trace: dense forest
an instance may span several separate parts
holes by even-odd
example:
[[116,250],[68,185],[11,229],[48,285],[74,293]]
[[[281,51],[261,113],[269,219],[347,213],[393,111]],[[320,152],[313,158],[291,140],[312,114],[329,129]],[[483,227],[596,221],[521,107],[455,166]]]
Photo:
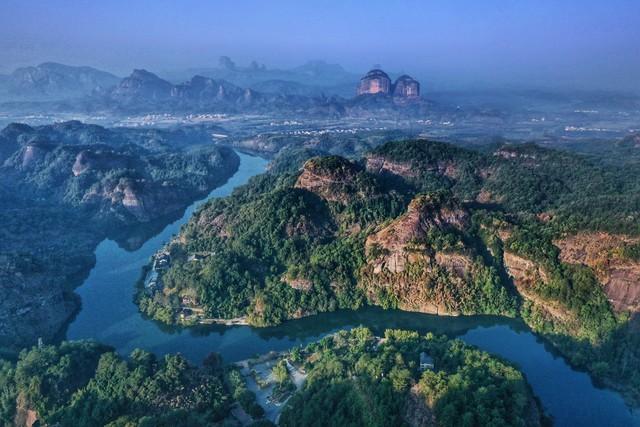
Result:
[[158,360],[153,354],[137,349],[126,359],[116,354],[108,347],[92,342],[65,342],[57,346],[46,346],[23,351],[16,363],[0,361],[0,422],[4,425],[24,425],[27,419],[38,420],[45,425],[76,426],[167,426],[212,425],[228,416],[233,399],[225,377],[226,373],[218,357],[208,357],[203,367],[196,368],[179,355],[170,355]]
[[[383,338],[375,338],[367,328],[356,328],[350,331],[341,331],[305,348],[291,353],[291,359],[303,366],[307,376],[305,387],[292,397],[284,409],[280,419],[281,426],[387,426],[420,425],[459,426],[539,426],[543,420],[524,377],[517,369],[500,360],[459,341],[431,335],[420,336],[415,332],[396,330],[386,330]],[[433,360],[433,368],[420,368],[420,353],[425,354]]]
[[[79,302],[73,291],[94,263],[93,251],[97,244],[107,237],[120,241],[126,236],[130,242],[143,241],[160,230],[166,222],[179,216],[188,205],[222,183],[235,172],[239,163],[239,157],[230,149],[210,146],[210,136],[200,128],[184,128],[171,130],[113,129],[71,121],[42,126],[12,124],[0,131],[0,284],[0,351],[16,352],[22,347],[35,344],[40,336],[47,342],[55,336],[77,307]],[[140,238],[130,229],[135,226]]]
[[[418,425],[460,425],[495,426],[537,426],[546,421],[523,375],[511,365],[461,342],[430,334],[423,337],[412,331],[386,330],[383,337],[375,337],[369,329],[360,327],[347,331],[340,331],[304,348],[296,347],[282,357],[272,370],[277,385],[273,393],[293,394],[283,409],[279,425],[391,426]],[[169,355],[159,358],[143,350],[135,350],[126,358],[118,355],[108,347],[89,340],[23,350],[16,361],[0,360],[0,425],[24,424],[38,420],[41,425],[77,426],[243,426],[232,408],[237,405],[254,420],[253,426],[272,425],[236,366],[225,364],[217,353],[211,353],[200,366],[192,365],[179,355]],[[291,362],[305,372],[304,386],[296,393],[287,366]],[[430,366],[420,366],[420,356],[430,358]]]
[[140,295],[140,306],[147,314],[166,322],[193,322],[203,318],[245,317],[251,324],[263,326],[314,313],[369,304],[442,314],[467,314],[480,313],[520,316],[535,330],[553,342],[576,365],[589,369],[596,377],[626,391],[631,399],[640,396],[638,337],[633,304],[612,307],[610,293],[616,289],[603,286],[606,271],[585,259],[565,259],[571,248],[562,253],[558,247],[566,237],[585,232],[592,245],[601,232],[620,243],[611,249],[622,263],[637,263],[638,212],[640,208],[640,178],[638,169],[614,166],[572,152],[548,149],[531,144],[516,145],[504,144],[473,150],[441,142],[412,140],[385,143],[355,161],[333,156],[307,158],[313,150],[287,150],[275,160],[272,172],[255,178],[226,198],[213,200],[204,205],[182,229],[180,238],[168,247],[173,264],[163,276],[163,292]]

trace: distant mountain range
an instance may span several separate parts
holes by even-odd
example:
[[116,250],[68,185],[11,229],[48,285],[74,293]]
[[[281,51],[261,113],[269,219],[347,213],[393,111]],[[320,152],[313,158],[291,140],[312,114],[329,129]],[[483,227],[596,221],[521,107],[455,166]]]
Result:
[[70,99],[90,95],[98,91],[105,90],[119,83],[120,78],[110,73],[86,66],[71,66],[50,62],[35,66],[19,68],[10,74],[0,76],[0,100],[26,100],[33,101]]
[[180,72],[163,73],[164,76],[170,80],[177,82],[185,80],[194,75],[200,75],[220,80],[225,80],[242,87],[247,87],[264,93],[278,93],[292,95],[318,96],[319,95],[351,97],[354,93],[354,88],[361,76],[348,72],[340,64],[330,64],[323,61],[311,61],[303,65],[289,69],[270,69],[253,61],[248,67],[238,67],[229,57],[221,57],[219,68],[195,68]]
[[122,112],[165,111],[212,111],[229,113],[252,112],[285,112],[305,111],[311,114],[342,114],[344,109],[341,102],[334,98],[293,95],[282,93],[264,93],[248,88],[243,88],[223,80],[218,80],[198,75],[183,83],[174,84],[146,70],[134,70],[131,75],[121,80],[119,84],[107,91],[92,97],[104,107]]
[[[351,97],[359,77],[346,71],[339,65],[326,63],[322,61],[315,61],[287,70],[269,69],[254,62],[248,67],[238,67],[228,57],[222,57],[219,68],[197,68],[176,72],[162,73],[163,77],[168,80],[165,85],[191,80],[192,76],[201,76],[216,80],[223,80],[236,86],[270,94],[309,96],[336,96]],[[121,78],[110,73],[86,66],[78,67],[48,62],[35,66],[19,68],[7,75],[0,75],[0,102],[25,101],[58,101],[104,93],[121,82]]]
[[[336,117],[351,114],[361,115],[373,111],[395,112],[401,110],[403,114],[413,111],[422,111],[420,101],[401,105],[390,97],[380,96],[352,98],[355,83],[348,83],[351,93],[348,98],[335,95],[328,96],[317,86],[310,86],[301,81],[312,82],[317,77],[319,83],[334,84],[351,79],[352,75],[343,70],[340,66],[316,62],[287,71],[267,70],[262,66],[255,65],[248,69],[238,69],[231,63],[216,74],[254,83],[246,86],[240,86],[225,79],[196,75],[181,83],[174,83],[146,70],[138,69],[123,79],[89,67],[74,67],[50,63],[18,70],[0,80],[0,104],[7,108],[20,109],[31,112],[50,111],[64,112],[71,111],[129,113],[164,112],[209,112],[228,113],[291,114],[309,116]],[[268,78],[280,76],[295,79],[299,81],[271,79],[259,81],[259,75]]]

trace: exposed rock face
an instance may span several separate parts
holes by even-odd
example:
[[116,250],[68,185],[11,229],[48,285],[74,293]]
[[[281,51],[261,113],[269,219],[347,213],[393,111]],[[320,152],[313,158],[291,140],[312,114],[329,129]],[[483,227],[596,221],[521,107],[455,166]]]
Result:
[[122,169],[128,167],[127,157],[116,154],[118,153],[112,152],[83,150],[78,154],[72,167],[72,172],[74,176],[78,176],[88,171],[94,170],[101,171],[105,171],[113,169]]
[[342,115],[344,111],[344,104],[333,98],[300,96],[258,92],[250,88],[241,88],[223,80],[216,80],[201,76],[195,76],[189,81],[175,85],[145,70],[135,70],[130,76],[124,79],[114,88],[103,95],[93,98],[100,107],[106,105],[117,110],[148,112],[204,111],[209,112],[227,112],[252,111],[257,112],[290,111],[298,114],[302,111],[311,115]]
[[603,233],[579,233],[553,242],[561,250],[560,259],[564,262],[572,264],[582,264],[592,268],[601,284],[613,307],[618,312],[640,312],[640,262],[621,257],[622,248],[627,245],[640,243],[640,238],[632,238],[628,236]]
[[568,326],[576,328],[574,316],[558,303],[551,301],[543,300],[536,292],[536,286],[539,282],[548,283],[549,277],[542,267],[532,261],[505,250],[503,260],[508,273],[512,278],[515,286],[519,294],[534,304],[536,308],[542,312],[547,319]]
[[[429,232],[433,230],[462,230],[468,223],[468,214],[453,202],[436,201],[430,196],[420,196],[412,201],[406,213],[366,239],[365,248],[369,260],[362,273],[369,298],[374,301],[379,301],[382,295],[391,295],[402,309],[437,314],[457,314],[462,310],[455,298],[449,298],[448,285],[463,286],[473,267],[473,260],[469,254],[461,252],[445,252],[435,251],[428,243]],[[447,277],[446,281],[442,280],[443,275]]]
[[390,78],[385,72],[379,69],[373,69],[366,74],[360,81],[360,83],[357,89],[357,95],[374,94],[383,94],[387,95],[391,93],[392,87]]
[[[384,155],[374,154],[367,155],[366,162],[366,169],[373,173],[394,175],[402,178],[410,182],[422,176],[429,175],[435,175],[445,177],[456,181],[460,176],[460,167],[454,158],[439,157],[436,155],[418,164],[411,159],[402,158],[398,159],[397,153]],[[427,141],[420,141],[426,146],[434,143]]]
[[420,83],[408,75],[402,75],[392,84],[391,80],[385,72],[379,69],[372,69],[361,79],[356,91],[357,95],[374,95],[378,94],[387,95],[391,95],[395,98],[400,99],[415,99],[420,97]]
[[119,203],[139,220],[149,220],[149,211],[153,210],[153,206],[147,207],[145,202],[143,199],[143,192],[139,189],[134,181],[122,178],[118,184],[111,193],[111,201],[115,204]]
[[51,150],[51,146],[45,143],[33,142],[25,146],[22,152],[21,167],[24,169],[30,168],[35,164],[43,160],[47,152]]
[[403,75],[397,79],[393,86],[393,96],[403,98],[416,98],[420,96],[420,85],[418,81],[407,75]]
[[387,173],[407,178],[416,178],[418,174],[409,162],[399,162],[390,160],[382,156],[371,155],[366,158],[366,169],[371,172],[380,174],[383,173]]
[[312,289],[313,284],[310,280],[303,278],[291,278],[285,275],[282,279],[283,282],[287,284],[294,289],[304,291],[308,291]]
[[225,100],[235,100],[241,95],[242,91],[240,88],[225,82],[221,82],[208,78],[200,76],[194,76],[189,82],[174,86],[171,90],[171,97],[180,98],[190,100],[200,99],[202,101],[210,99]]
[[472,271],[473,261],[469,255],[460,253],[456,253],[436,252],[435,256],[435,260],[438,265],[445,268],[449,272],[459,277],[466,277]]
[[407,263],[415,262],[424,257],[426,248],[423,243],[429,231],[434,228],[442,229],[449,228],[463,229],[468,222],[468,215],[465,211],[454,205],[439,207],[434,206],[433,201],[427,196],[420,196],[411,202],[406,213],[386,227],[376,233],[369,236],[366,241],[366,247],[369,254],[376,248],[381,249],[386,254],[379,258],[374,271],[378,272],[385,270],[395,273],[403,272]]
[[330,202],[336,202],[344,204],[358,197],[363,198],[371,194],[363,194],[356,182],[358,174],[362,172],[355,164],[339,156],[330,156],[332,157],[316,158],[309,160],[304,164],[302,173],[298,177],[295,187],[305,189],[316,194],[323,199]]
[[548,284],[548,277],[544,270],[534,262],[525,258],[519,256],[511,252],[505,251],[504,254],[504,260],[505,266],[513,279],[516,286],[519,290],[533,289],[537,282],[541,281]]
[[219,237],[226,238],[231,235],[226,228],[226,216],[223,212],[212,217],[208,215],[208,211],[202,211],[199,216],[197,222],[198,228],[203,234],[210,235],[216,235]]

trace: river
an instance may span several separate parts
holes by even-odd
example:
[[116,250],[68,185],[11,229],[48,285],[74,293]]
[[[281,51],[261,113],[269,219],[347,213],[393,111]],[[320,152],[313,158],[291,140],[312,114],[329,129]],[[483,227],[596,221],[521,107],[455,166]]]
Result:
[[[82,299],[82,309],[68,327],[66,339],[94,339],[114,347],[122,354],[127,355],[135,348],[142,348],[160,355],[179,352],[196,364],[211,352],[219,352],[228,363],[272,350],[279,351],[310,342],[339,329],[363,325],[379,333],[388,327],[417,330],[423,333],[430,331],[459,337],[467,342],[515,363],[525,374],[534,391],[557,426],[640,426],[640,415],[637,411],[631,412],[617,392],[597,387],[586,373],[575,370],[548,345],[530,331],[521,321],[489,316],[445,317],[397,311],[387,311],[372,307],[356,311],[341,311],[288,322],[281,326],[269,328],[255,328],[244,326],[207,326],[184,329],[167,327],[143,318],[133,301],[136,281],[140,278],[142,268],[149,260],[150,256],[173,236],[204,201],[200,201],[191,205],[180,219],[168,225],[156,236],[148,240],[136,251],[127,251],[111,240],[105,240],[96,248],[96,264],[83,284],[76,291]],[[212,191],[207,198],[224,197],[255,175],[265,171],[267,160],[239,153],[241,159],[239,170],[226,184]]]

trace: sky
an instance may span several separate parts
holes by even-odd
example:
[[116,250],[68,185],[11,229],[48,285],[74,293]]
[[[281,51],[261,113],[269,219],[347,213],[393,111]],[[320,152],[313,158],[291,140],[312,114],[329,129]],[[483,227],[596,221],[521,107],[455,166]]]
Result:
[[124,76],[134,68],[145,68],[154,71],[216,66],[220,55],[228,55],[239,65],[255,60],[272,68],[286,68],[317,59],[340,64],[350,71],[361,73],[377,63],[389,71],[406,72],[438,85],[547,86],[574,88],[640,90],[640,0],[424,0],[420,1],[338,0],[322,1],[280,0],[219,0],[108,0],[0,0],[0,72],[8,73],[16,67],[53,61],[75,65],[90,65]]

